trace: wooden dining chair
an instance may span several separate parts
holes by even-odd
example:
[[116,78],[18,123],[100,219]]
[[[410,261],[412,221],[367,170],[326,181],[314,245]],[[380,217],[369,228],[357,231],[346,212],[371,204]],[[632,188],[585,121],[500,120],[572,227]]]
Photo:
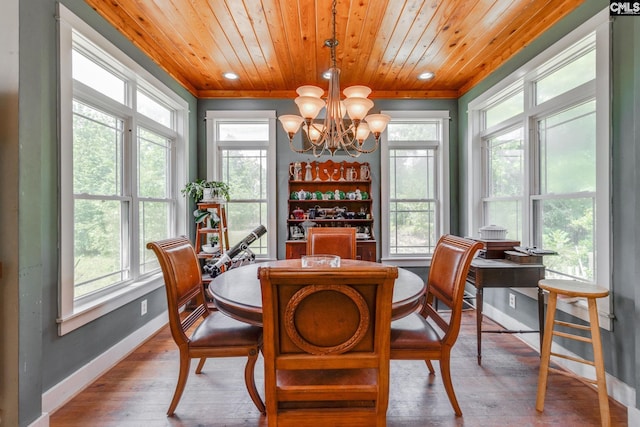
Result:
[[[425,303],[421,311],[391,322],[391,360],[425,360],[431,374],[435,374],[431,361],[438,360],[446,392],[456,415],[461,417],[462,413],[456,397],[451,379],[450,364],[450,353],[457,339],[460,327],[466,278],[470,264],[477,251],[482,248],[482,243],[450,235],[444,235],[439,240],[434,251],[427,282]],[[446,315],[442,315],[435,306],[436,299],[439,305],[445,305],[448,309]]]
[[[179,349],[180,362],[178,382],[167,414],[172,417],[184,390],[192,357],[200,359],[195,372],[200,374],[207,358],[216,357],[234,357],[243,356],[247,357],[244,376],[247,389],[252,400],[261,413],[265,413],[265,407],[255,385],[254,369],[261,346],[262,328],[237,321],[218,312],[210,312],[206,302],[199,263],[194,248],[185,236],[147,243],[147,248],[153,250],[159,261],[163,273],[167,298],[169,325],[172,336]],[[189,308],[193,310],[185,317],[181,312],[181,307],[191,301]],[[199,322],[191,334],[187,336],[188,331]]]
[[272,267],[261,267],[258,271],[262,290],[264,334],[265,395],[268,426],[386,426],[389,384],[389,331],[393,286],[398,274],[397,267],[379,265],[310,269]]
[[310,227],[307,231],[306,255],[328,254],[336,255],[343,259],[356,259],[356,229],[352,227]]

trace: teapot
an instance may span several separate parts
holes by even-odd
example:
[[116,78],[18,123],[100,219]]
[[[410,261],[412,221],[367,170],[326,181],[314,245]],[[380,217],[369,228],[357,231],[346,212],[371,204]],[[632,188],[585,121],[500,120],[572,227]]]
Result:
[[302,179],[302,167],[301,162],[290,163],[290,171],[291,179],[295,181],[298,181]]
[[294,209],[292,213],[293,213],[294,219],[303,219],[304,217],[304,212],[300,207],[296,207],[298,208]]
[[305,200],[306,198],[306,192],[302,189],[296,193],[298,197],[298,200]]

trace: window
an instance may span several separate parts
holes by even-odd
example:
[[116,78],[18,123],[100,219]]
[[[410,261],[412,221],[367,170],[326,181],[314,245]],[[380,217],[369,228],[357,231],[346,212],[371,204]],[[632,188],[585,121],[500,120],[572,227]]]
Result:
[[164,238],[184,232],[186,219],[177,213],[186,210],[184,202],[176,190],[185,180],[185,153],[187,104],[60,4],[60,28],[61,146],[60,150],[61,208],[61,233],[60,334],[64,334],[162,285],[159,266],[155,257],[145,246],[148,241]]
[[275,111],[208,111],[207,116],[207,147],[208,178],[226,182],[230,187],[230,199],[227,205],[227,216],[229,243],[233,245],[245,237],[259,225],[266,226],[267,232],[249,247],[258,259],[276,259],[275,174]]
[[[556,251],[559,255],[544,257],[548,277],[575,279],[609,287],[609,176],[609,132],[608,15],[601,13],[514,74],[513,83],[509,78],[470,104],[471,153],[470,176],[471,199],[470,230],[476,230],[482,225],[497,224],[507,227],[509,237],[519,241],[526,246],[535,246]],[[609,302],[600,301],[604,324],[608,325]],[[582,309],[564,308],[573,314],[584,316]],[[506,110],[504,99],[512,105]]]
[[386,111],[392,118],[383,136],[381,161],[382,181],[389,185],[381,185],[382,197],[382,259],[406,266],[424,264],[424,260],[430,257],[440,236],[449,230],[448,147],[448,131],[449,123],[448,112],[434,111]]

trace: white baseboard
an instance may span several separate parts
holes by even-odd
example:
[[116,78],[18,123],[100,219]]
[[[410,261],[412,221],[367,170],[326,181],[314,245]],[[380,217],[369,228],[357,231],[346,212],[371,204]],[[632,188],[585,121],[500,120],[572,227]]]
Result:
[[168,316],[166,312],[153,319],[81,368],[43,393],[42,398],[42,415],[28,427],[49,427],[49,414],[62,406],[77,394],[127,356],[149,338],[156,333],[168,323]]
[[639,409],[634,407],[635,406],[628,406],[628,425],[631,426],[639,426],[640,424],[640,411]]
[[[635,407],[636,392],[634,388],[628,385],[617,378],[607,373],[606,376],[608,395],[628,408],[629,418],[631,417],[631,409]],[[508,329],[517,330],[526,330],[530,328],[487,303],[483,304],[483,314]],[[595,370],[591,367],[580,363],[558,358],[554,358],[554,362],[574,373],[581,376],[591,378],[595,378]],[[540,353],[539,334],[513,334],[518,338],[526,343]],[[554,342],[553,347],[553,351],[557,353],[574,357],[580,357]],[[639,423],[631,423],[628,425],[640,425]]]

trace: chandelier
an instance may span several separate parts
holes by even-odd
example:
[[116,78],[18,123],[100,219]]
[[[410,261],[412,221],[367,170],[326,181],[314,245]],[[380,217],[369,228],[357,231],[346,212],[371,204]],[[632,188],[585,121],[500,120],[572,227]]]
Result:
[[[328,96],[326,102],[320,97],[325,93],[322,88],[310,85],[301,86],[296,91],[299,96],[295,100],[301,115],[281,115],[279,119],[289,138],[290,148],[297,153],[312,152],[315,157],[321,157],[327,150],[333,156],[336,150],[342,150],[352,157],[357,157],[363,153],[372,153],[378,148],[380,136],[391,118],[385,114],[367,114],[374,105],[373,101],[367,98],[371,92],[370,88],[361,85],[345,88],[343,92],[346,98],[340,100],[340,71],[336,62],[336,47],[338,43],[336,36],[336,0],[334,0],[332,10],[332,38],[325,40],[324,45],[330,48],[331,60],[331,67],[328,72],[329,76]],[[300,150],[293,145],[293,137],[303,125],[303,137],[307,139]],[[326,111],[324,120],[321,124],[314,121],[324,107]],[[345,124],[345,114],[347,114],[352,123]],[[367,139],[373,134],[373,142]]]

